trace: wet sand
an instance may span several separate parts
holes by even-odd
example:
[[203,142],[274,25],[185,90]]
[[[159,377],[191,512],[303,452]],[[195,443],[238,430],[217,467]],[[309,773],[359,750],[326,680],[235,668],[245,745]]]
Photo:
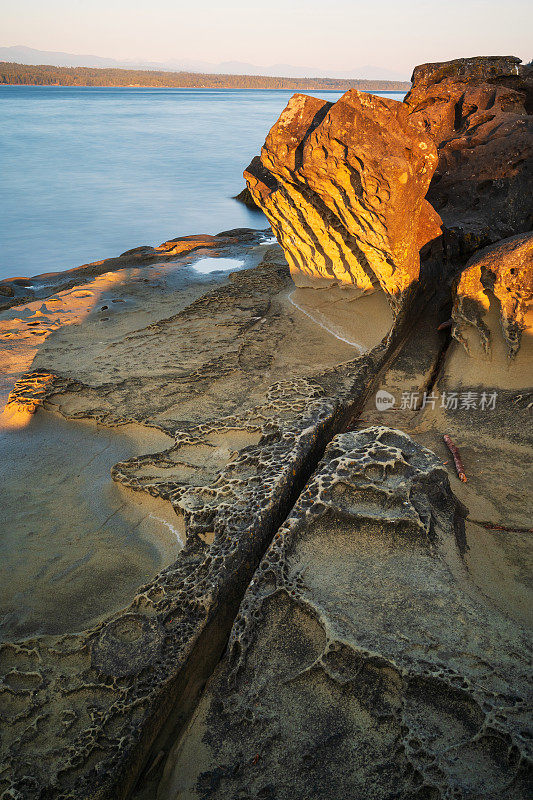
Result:
[[109,430],[90,422],[72,422],[40,409],[26,427],[0,431],[0,475],[3,519],[0,550],[4,575],[0,591],[0,635],[4,638],[17,639],[38,634],[52,634],[78,631],[96,623],[102,615],[119,609],[130,601],[137,588],[174,560],[184,543],[184,523],[168,502],[125,489],[112,481],[110,469],[118,460],[170,446],[173,440],[159,431],[130,426]]
[[355,347],[362,353],[370,349],[389,332],[393,321],[390,306],[384,292],[379,289],[364,294],[351,287],[334,286],[327,288],[317,287],[293,288],[288,297],[290,303],[317,324],[337,338]]

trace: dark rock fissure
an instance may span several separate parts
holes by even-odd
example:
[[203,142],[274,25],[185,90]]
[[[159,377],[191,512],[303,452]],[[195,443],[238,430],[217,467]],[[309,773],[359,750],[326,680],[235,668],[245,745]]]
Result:
[[[174,702],[167,703],[158,730],[152,731],[153,741],[148,753],[143,759],[141,774],[136,770],[134,782],[128,774],[124,783],[117,787],[117,800],[141,800],[150,796],[159,781],[169,750],[179,737],[198,706],[206,684],[224,656],[233,625],[238,615],[241,602],[254,576],[259,565],[277,533],[290,517],[301,496],[324,456],[327,447],[337,434],[352,430],[368,399],[384,374],[412,336],[418,316],[423,312],[424,302],[420,302],[422,307],[408,314],[399,323],[399,330],[391,334],[389,353],[381,361],[377,370],[372,370],[372,363],[361,370],[363,383],[354,393],[354,402],[338,412],[324,430],[293,479],[288,495],[272,519],[263,539],[261,551],[256,554],[247,581],[240,584],[237,601],[227,605],[220,617],[214,617],[197,642],[185,665],[184,671],[169,694],[177,698]],[[146,788],[145,781],[151,786],[145,796]],[[440,363],[440,353],[434,363]],[[139,747],[140,756],[144,748]],[[365,381],[367,371],[369,375]]]
[[326,102],[323,107],[319,109],[316,113],[306,134],[298,146],[295,151],[295,168],[297,169],[303,165],[303,150],[307,140],[310,135],[323,120],[331,107],[334,104],[330,102]]
[[436,357],[434,365],[426,384],[423,386],[423,393],[430,395],[440,375],[445,362],[448,350],[452,341],[451,329],[447,328],[444,332],[444,340]]

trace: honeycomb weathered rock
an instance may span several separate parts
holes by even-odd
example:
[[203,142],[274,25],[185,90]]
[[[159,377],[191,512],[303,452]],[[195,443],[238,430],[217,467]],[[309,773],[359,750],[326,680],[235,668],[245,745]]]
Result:
[[240,797],[292,800],[326,797],[336,800],[355,799],[472,798],[516,800],[527,797],[532,758],[527,708],[531,693],[527,633],[495,608],[469,580],[463,561],[465,510],[451,492],[446,471],[435,455],[398,430],[378,426],[334,437],[322,462],[265,555],[245,595],[231,635],[229,651],[212,678],[194,719],[168,762],[159,798],[167,800],[183,797],[210,800]]
[[471,326],[476,329],[485,352],[490,352],[490,331],[483,318],[490,306],[489,291],[493,293],[500,305],[500,318],[503,335],[505,339],[510,357],[515,356],[519,350],[523,331],[526,326],[525,318],[528,307],[533,299],[533,233],[526,233],[509,238],[476,253],[466,266],[459,279],[455,288],[453,315],[453,335],[468,348],[464,332],[466,327]]

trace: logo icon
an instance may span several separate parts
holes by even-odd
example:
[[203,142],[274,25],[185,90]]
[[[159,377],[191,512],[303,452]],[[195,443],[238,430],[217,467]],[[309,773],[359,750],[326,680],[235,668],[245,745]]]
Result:
[[380,411],[384,411],[389,409],[393,407],[395,403],[395,397],[387,391],[383,390],[378,390],[375,397],[375,402],[376,408]]

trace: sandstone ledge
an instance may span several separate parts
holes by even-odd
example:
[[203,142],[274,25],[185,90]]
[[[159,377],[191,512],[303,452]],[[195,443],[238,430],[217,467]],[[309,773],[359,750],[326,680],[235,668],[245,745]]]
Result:
[[469,581],[461,561],[464,542],[464,509],[451,492],[445,470],[433,454],[399,431],[378,426],[335,437],[326,450],[325,457],[286,522],[276,534],[247,591],[231,634],[229,651],[211,679],[194,718],[168,764],[159,798],[222,798],[246,796],[284,800],[291,798],[441,798],[448,797],[527,798],[531,751],[525,729],[530,689],[526,633],[491,606]]
[[[187,542],[177,561],[140,589],[130,606],[84,633],[32,638],[0,644],[3,683],[4,729],[2,788],[17,798],[112,798],[128,797],[166,720],[178,732],[194,707],[199,692],[221,654],[240,601],[263,552],[332,435],[358,412],[379,371],[407,335],[409,315],[399,316],[390,335],[363,356],[309,320],[286,301],[290,278],[278,248],[269,248],[260,267],[234,274],[226,284],[211,290],[174,315],[143,328],[99,346],[102,330],[97,319],[67,328],[47,339],[34,362],[34,370],[17,385],[13,401],[53,409],[72,419],[93,419],[110,426],[133,422],[158,428],[174,437],[175,445],[168,450],[115,465],[113,475],[122,485],[168,500],[187,525]],[[83,355],[73,364],[70,352],[83,339]],[[313,358],[301,360],[306,347]],[[205,335],[215,328],[217,337]]]

